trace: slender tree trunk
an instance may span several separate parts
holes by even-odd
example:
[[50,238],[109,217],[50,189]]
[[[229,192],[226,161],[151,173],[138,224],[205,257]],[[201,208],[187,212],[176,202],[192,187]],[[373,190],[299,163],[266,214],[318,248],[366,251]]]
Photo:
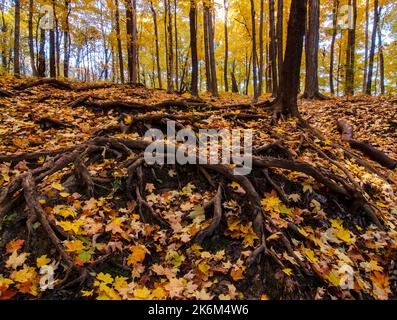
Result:
[[38,76],[41,77],[45,77],[46,67],[45,51],[46,33],[44,29],[40,29],[40,44],[38,60],[38,70],[37,68]]
[[4,0],[1,0],[0,4],[1,20],[1,26],[0,30],[1,36],[1,45],[0,49],[1,53],[1,63],[2,67],[1,69],[1,73],[6,73],[7,71],[7,44],[6,46],[7,40],[7,26],[4,15]]
[[366,0],[366,6],[365,13],[366,11],[365,18],[365,40],[364,59],[364,72],[362,88],[362,92],[364,93],[366,89],[367,76],[368,70],[368,56],[369,36],[369,0]]
[[32,72],[33,76],[37,77],[37,72],[35,58],[34,46],[33,29],[33,17],[34,5],[33,0],[29,0],[29,9],[28,26],[28,30],[29,34],[28,37],[29,49],[30,57]]
[[189,13],[190,25],[190,45],[191,49],[192,69],[191,82],[190,91],[193,96],[198,96],[198,63],[197,40],[197,5],[196,0],[190,0],[190,9]]
[[50,30],[49,31],[49,65],[50,77],[52,78],[56,78],[56,57],[55,38],[55,29],[54,31],[55,26],[53,25],[52,25]]
[[318,73],[318,59],[319,37],[319,24],[320,4],[320,0],[309,0],[309,9],[308,28],[306,34],[306,39],[305,43],[306,51],[306,67],[305,86],[304,97],[309,99],[324,98],[319,92]]
[[119,1],[115,0],[116,11],[115,12],[115,27],[117,40],[119,67],[121,84],[125,82],[124,75],[123,55],[122,48],[121,40],[120,27],[120,20],[119,5]]
[[263,95],[263,81],[264,61],[264,0],[260,0],[260,10],[259,41],[259,54],[260,58],[259,59],[259,69],[258,74],[259,80],[258,89],[259,95]]
[[203,19],[204,35],[204,40],[205,60],[206,81],[207,92],[211,92],[212,90],[212,86],[211,65],[210,61],[209,42],[209,21],[208,23],[209,17],[209,10],[205,4],[204,5]]
[[224,0],[224,4],[225,16],[224,24],[225,44],[225,49],[224,68],[224,80],[225,92],[229,92],[228,72],[228,68],[229,48],[228,29],[228,17],[229,7],[228,0]]
[[[283,44],[283,0],[278,0],[277,11],[277,44],[278,70],[279,78],[281,78],[283,61],[283,54],[284,56],[283,49],[284,51]],[[280,90],[280,86],[278,89]]]
[[15,0],[15,17],[14,38],[14,75],[17,77],[21,76],[20,75],[20,0]]
[[378,16],[379,16],[378,21],[377,29],[379,30],[377,31],[378,37],[378,44],[379,62],[380,82],[380,94],[384,95],[385,93],[385,84],[384,65],[384,56],[382,42],[382,36],[381,29],[382,31],[380,18],[382,7],[382,6],[379,7]]
[[55,0],[52,1],[54,14],[55,24],[54,28],[55,28],[54,32],[55,42],[55,63],[56,73],[55,71],[56,76],[59,76],[60,74],[60,44],[59,27],[59,23],[58,18],[56,14],[56,11]]
[[256,35],[256,21],[255,4],[254,0],[250,0],[251,6],[251,10],[252,30],[252,42],[253,62],[253,81],[254,99],[253,97],[254,102],[256,102],[259,96],[257,84],[257,61],[256,56],[257,52]]
[[215,54],[214,33],[214,26],[212,13],[209,7],[207,7],[208,13],[208,20],[209,50],[210,60],[211,74],[211,78],[212,90],[211,92],[214,97],[218,97],[218,87],[217,83],[216,64]]
[[236,78],[235,73],[236,65],[236,61],[234,60],[233,62],[231,74],[232,84],[232,92],[235,93],[239,93],[239,89]]
[[157,73],[159,88],[161,89],[163,88],[162,84],[161,69],[160,62],[159,43],[158,25],[157,20],[157,14],[153,6],[152,0],[150,3],[152,14],[154,26],[155,36],[156,57]]
[[348,40],[346,53],[345,74],[345,95],[354,95],[354,79],[355,57],[355,45],[356,29],[357,11],[356,0],[349,0],[349,5],[353,7],[353,28],[349,28],[348,33]]
[[334,0],[333,5],[333,27],[331,43],[330,56],[330,69],[329,73],[330,89],[331,95],[335,95],[334,82],[334,75],[333,77],[334,71],[334,59],[335,47],[335,43],[337,32],[337,22],[339,7],[339,0]]
[[136,4],[136,0],[126,0],[126,20],[127,40],[128,38],[127,45],[128,65],[129,83],[137,83],[137,33]]
[[371,95],[372,91],[372,84],[373,68],[375,52],[376,40],[376,33],[378,21],[378,0],[374,0],[374,17],[372,33],[371,40],[371,45],[369,57],[368,72],[368,74],[366,86],[366,94]]
[[177,16],[177,0],[174,0],[174,22],[175,42],[175,81],[176,89],[178,90],[180,89],[179,84],[179,42],[178,35]]
[[305,32],[305,25],[307,9],[307,0],[292,0],[291,5],[288,26],[286,45],[285,56],[283,64],[283,71],[281,81],[282,90],[277,98],[274,110],[274,117],[278,116],[280,112],[289,115],[296,117],[301,118],[297,104],[297,97],[300,86],[300,71],[303,48],[303,43]]
[[169,65],[167,77],[167,91],[168,93],[172,93],[174,92],[173,69],[174,69],[173,64],[174,57],[173,50],[173,28],[172,24],[173,24],[171,5],[171,0],[167,0],[168,23],[167,29],[168,29],[168,63]]
[[65,0],[65,5],[66,15],[65,20],[64,41],[64,68],[63,73],[65,78],[69,78],[69,60],[70,56],[69,49],[70,45],[69,40],[70,24],[69,26],[70,6],[70,0]]
[[270,60],[271,70],[272,88],[272,92],[273,96],[277,96],[278,86],[277,63],[277,48],[276,44],[275,23],[275,4],[274,0],[269,0],[269,22],[270,26],[269,30],[270,44]]

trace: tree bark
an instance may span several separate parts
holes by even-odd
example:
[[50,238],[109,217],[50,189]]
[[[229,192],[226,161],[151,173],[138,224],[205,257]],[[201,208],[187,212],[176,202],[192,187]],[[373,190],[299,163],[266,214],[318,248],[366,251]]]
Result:
[[178,35],[177,16],[177,0],[174,0],[174,22],[175,42],[175,85],[177,90],[179,90],[180,89],[179,84],[179,42]]
[[156,57],[157,75],[160,90],[161,89],[163,88],[162,83],[161,69],[160,62],[159,43],[158,25],[157,18],[157,14],[154,8],[152,0],[150,3],[152,14],[154,26],[155,36]]
[[369,0],[366,0],[366,6],[365,13],[366,11],[365,18],[365,40],[364,59],[364,72],[362,88],[362,92],[364,93],[366,89],[366,85],[368,69],[368,55],[369,35]]
[[260,7],[259,38],[259,52],[260,50],[259,56],[260,54],[259,63],[259,69],[258,73],[259,81],[258,87],[259,95],[263,95],[263,81],[264,61],[264,36],[263,38],[264,32],[264,0],[260,0]]
[[345,95],[354,95],[354,85],[355,81],[354,80],[355,58],[355,47],[356,29],[357,11],[356,0],[349,0],[349,6],[353,6],[353,28],[349,28],[348,33],[348,40],[346,52],[345,75]]
[[283,71],[281,79],[281,89],[280,94],[277,98],[274,105],[274,118],[278,117],[280,113],[293,116],[301,119],[297,104],[297,97],[300,85],[300,71],[303,48],[303,41],[305,33],[305,25],[307,10],[307,0],[292,0],[291,5],[288,26],[285,55],[283,66]]
[[31,64],[32,72],[33,76],[36,77],[37,75],[37,71],[35,59],[34,45],[33,34],[33,17],[34,5],[33,0],[29,0],[29,11],[28,24],[28,28],[29,36],[28,34],[29,51]]
[[374,17],[372,33],[371,40],[371,45],[369,57],[368,72],[368,74],[366,86],[366,94],[371,95],[372,91],[372,84],[373,68],[375,51],[376,41],[376,35],[378,20],[378,0],[374,0]]
[[214,25],[213,21],[212,10],[209,9],[211,8],[207,8],[208,12],[208,18],[209,48],[210,60],[211,72],[211,76],[212,90],[211,92],[214,97],[218,97],[218,86],[217,82],[216,65],[215,53],[214,34]]
[[324,98],[319,92],[318,73],[318,59],[319,37],[319,24],[320,4],[320,0],[309,0],[308,29],[307,29],[305,45],[306,49],[306,67],[305,86],[305,90],[303,96],[305,98],[311,99]]
[[330,58],[330,69],[329,73],[330,89],[331,95],[333,96],[335,95],[334,82],[334,60],[335,46],[335,42],[337,34],[337,21],[338,17],[339,5],[340,1],[338,0],[334,0],[333,3],[333,28],[331,41]]
[[173,24],[171,5],[171,0],[167,0],[167,4],[168,22],[167,26],[168,34],[168,62],[169,68],[168,66],[167,81],[167,93],[173,93],[174,91],[173,70],[174,69],[173,64],[174,57],[173,50],[173,28],[172,24]]
[[123,56],[121,40],[120,28],[120,24],[119,1],[115,0],[116,11],[115,12],[115,27],[117,40],[118,54],[119,65],[120,77],[121,83],[125,83],[124,74]]
[[209,24],[208,19],[209,21],[209,8],[207,11],[207,7],[204,3],[203,19],[204,35],[204,40],[205,60],[206,81],[206,84],[207,92],[211,92],[212,90],[212,86],[211,67],[210,61],[209,44],[209,32],[208,28]]
[[284,56],[283,49],[284,51],[283,44],[283,0],[278,0],[277,9],[277,40],[276,38],[277,44],[277,51],[278,71],[279,77],[280,79],[282,73],[283,57]]
[[190,91],[192,95],[197,96],[199,92],[198,85],[198,63],[197,40],[197,9],[196,11],[197,5],[196,0],[190,0],[190,9],[189,13],[190,25],[190,45],[191,49],[192,69],[191,82]]
[[17,77],[21,76],[20,75],[20,0],[15,0],[15,16],[14,37],[14,75]]
[[251,9],[252,29],[252,41],[253,61],[253,83],[254,97],[252,101],[257,102],[259,96],[257,84],[257,61],[256,56],[257,52],[256,35],[256,21],[255,17],[256,17],[254,0],[251,0]]
[[228,15],[229,7],[228,0],[224,0],[224,7],[225,13],[224,24],[225,44],[225,49],[224,68],[224,78],[225,92],[229,92],[228,72],[228,66],[229,48],[228,29]]
[[65,78],[69,78],[69,64],[70,54],[69,50],[70,44],[69,39],[70,41],[70,33],[69,17],[71,12],[70,5],[70,0],[65,0],[65,8],[66,12],[65,23],[65,29],[63,34],[64,38],[64,64],[63,73]]
[[272,91],[273,96],[276,96],[278,91],[278,86],[277,63],[277,48],[276,44],[275,23],[275,1],[273,0],[269,0],[269,22],[270,26],[269,30],[270,44],[270,50],[269,61],[271,69],[271,73]]
[[379,61],[380,81],[380,92],[383,96],[385,93],[385,84],[384,65],[384,57],[382,41],[382,36],[381,29],[382,31],[380,18],[382,7],[383,6],[380,6],[378,16],[379,16],[378,21],[377,29],[379,30],[377,31],[378,37],[378,45]]

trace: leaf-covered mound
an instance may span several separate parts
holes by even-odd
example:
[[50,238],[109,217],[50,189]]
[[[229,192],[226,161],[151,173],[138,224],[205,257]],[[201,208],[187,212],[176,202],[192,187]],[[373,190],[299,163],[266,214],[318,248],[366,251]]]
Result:
[[[247,98],[226,93],[217,101],[205,96],[199,99],[184,95],[172,95],[138,86],[99,85],[86,87],[51,81],[35,83],[2,78],[0,97],[0,188],[0,299],[70,298],[107,299],[386,299],[396,296],[397,186],[397,170],[382,166],[365,152],[357,151],[351,140],[342,139],[336,121],[343,119],[352,125],[355,141],[369,141],[372,147],[391,159],[397,159],[396,99],[359,97],[352,100],[300,101],[300,110],[312,127],[305,128],[290,118],[271,125],[271,111],[266,109],[266,103],[250,104]],[[232,165],[178,165],[148,166],[141,155],[148,143],[142,137],[149,127],[165,130],[167,121],[175,121],[178,128],[252,128],[254,133],[254,169],[248,177],[233,176]]]

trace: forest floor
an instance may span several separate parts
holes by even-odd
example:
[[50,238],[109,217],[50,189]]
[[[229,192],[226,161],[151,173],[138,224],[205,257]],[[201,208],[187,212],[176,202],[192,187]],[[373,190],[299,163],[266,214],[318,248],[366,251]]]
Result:
[[[299,109],[313,129],[303,128],[292,118],[271,124],[272,114],[264,105],[250,106],[248,98],[225,93],[217,100],[203,94],[200,101],[187,95],[169,94],[140,86],[115,86],[87,88],[59,83],[22,86],[30,81],[3,77],[0,81],[0,251],[0,299],[321,299],[389,299],[397,297],[397,170],[394,166],[384,167],[342,140],[336,121],[344,119],[353,125],[355,140],[368,141],[392,159],[397,159],[397,97],[370,98],[365,96],[317,101],[299,100]],[[179,128],[254,129],[254,170],[246,177],[231,175],[232,165],[146,165],[141,154],[147,145],[142,135],[150,128],[164,129],[168,120],[174,120]]]

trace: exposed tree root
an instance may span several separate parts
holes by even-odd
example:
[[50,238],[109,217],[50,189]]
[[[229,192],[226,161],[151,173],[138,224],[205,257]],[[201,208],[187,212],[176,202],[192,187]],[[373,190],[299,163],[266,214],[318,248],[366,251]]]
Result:
[[339,131],[342,133],[342,140],[349,143],[350,147],[360,151],[371,159],[377,162],[383,166],[389,169],[393,170],[397,165],[397,160],[392,159],[387,155],[383,152],[377,149],[368,142],[366,141],[359,141],[354,139],[353,131],[353,127],[350,123],[345,120],[341,119],[337,123]]
[[14,96],[15,95],[11,92],[7,90],[0,88],[0,97],[6,97],[10,98]]
[[51,78],[43,78],[41,79],[29,82],[19,85],[16,86],[15,89],[20,91],[39,86],[46,84],[50,85],[56,88],[64,90],[79,91],[77,92],[99,89],[108,88],[114,85],[112,84],[102,84],[83,86],[76,86],[70,83],[65,82],[57,79]]

